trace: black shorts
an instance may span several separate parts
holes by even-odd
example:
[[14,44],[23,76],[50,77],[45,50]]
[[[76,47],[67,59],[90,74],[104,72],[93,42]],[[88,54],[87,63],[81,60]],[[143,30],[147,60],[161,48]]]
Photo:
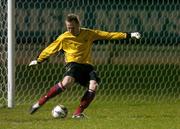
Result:
[[66,71],[64,75],[65,76],[69,76],[74,77],[76,82],[83,86],[87,86],[88,85],[90,80],[95,80],[98,84],[100,80],[100,79],[97,75],[95,70],[94,69],[92,65],[88,64],[81,64],[73,62],[68,63],[65,67],[66,69]]

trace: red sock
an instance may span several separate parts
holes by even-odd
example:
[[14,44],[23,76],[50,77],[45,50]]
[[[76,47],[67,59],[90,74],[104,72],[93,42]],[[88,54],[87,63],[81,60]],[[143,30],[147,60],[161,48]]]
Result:
[[38,102],[40,104],[38,105],[43,105],[44,104],[51,98],[52,98],[60,93],[66,89],[62,86],[62,83],[59,83],[57,84],[50,88],[50,89],[47,93],[47,94],[40,98]]
[[74,113],[74,115],[77,115],[83,112],[85,108],[86,109],[87,108],[94,98],[95,96],[95,92],[90,90],[88,90],[88,92],[87,90],[81,100],[80,104],[77,108]]

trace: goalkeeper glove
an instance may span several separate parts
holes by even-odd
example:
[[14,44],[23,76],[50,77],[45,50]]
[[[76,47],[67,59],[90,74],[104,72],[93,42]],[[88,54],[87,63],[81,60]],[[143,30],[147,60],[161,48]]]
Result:
[[40,63],[36,60],[34,60],[30,62],[29,66],[31,66],[39,64]]
[[141,34],[138,32],[132,32],[131,34],[130,32],[131,38],[141,39],[139,38],[141,38]]

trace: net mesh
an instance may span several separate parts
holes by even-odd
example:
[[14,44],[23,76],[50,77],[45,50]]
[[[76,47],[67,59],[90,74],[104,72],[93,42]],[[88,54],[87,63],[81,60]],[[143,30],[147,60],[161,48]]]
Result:
[[[64,71],[63,66],[63,57],[60,53],[52,57],[46,62],[36,67],[28,67],[28,63],[37,57],[39,53],[61,34],[66,30],[64,23],[65,18],[68,13],[75,13],[79,15],[81,20],[81,25],[88,28],[105,30],[106,31],[118,31],[127,32],[138,31],[142,33],[142,39],[136,40],[129,39],[116,41],[95,41],[93,48],[93,60],[101,80],[97,94],[96,101],[106,102],[111,101],[118,101],[123,103],[166,102],[176,102],[180,97],[180,87],[179,89],[180,81],[180,40],[179,35],[180,25],[179,0],[163,0],[160,2],[156,0],[149,1],[137,0],[91,0],[83,0],[79,1],[73,0],[63,0],[59,1],[55,0],[48,1],[34,0],[16,0],[16,84],[16,103],[20,104],[25,103],[31,103],[35,101],[53,85],[59,81],[61,81]],[[77,84],[70,89],[54,99],[54,101],[61,102],[73,102],[83,95],[84,89]],[[4,18],[0,24],[2,25]]]
[[7,92],[7,4],[6,0],[2,0],[0,4],[0,107],[6,104],[7,98],[6,100]]

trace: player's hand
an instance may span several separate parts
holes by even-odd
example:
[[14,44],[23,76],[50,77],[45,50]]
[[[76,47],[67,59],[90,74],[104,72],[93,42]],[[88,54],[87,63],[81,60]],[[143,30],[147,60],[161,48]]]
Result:
[[141,38],[141,34],[138,32],[132,32],[131,34],[131,38],[140,39]]
[[38,64],[38,61],[36,60],[34,60],[30,62],[29,66],[33,66]]

